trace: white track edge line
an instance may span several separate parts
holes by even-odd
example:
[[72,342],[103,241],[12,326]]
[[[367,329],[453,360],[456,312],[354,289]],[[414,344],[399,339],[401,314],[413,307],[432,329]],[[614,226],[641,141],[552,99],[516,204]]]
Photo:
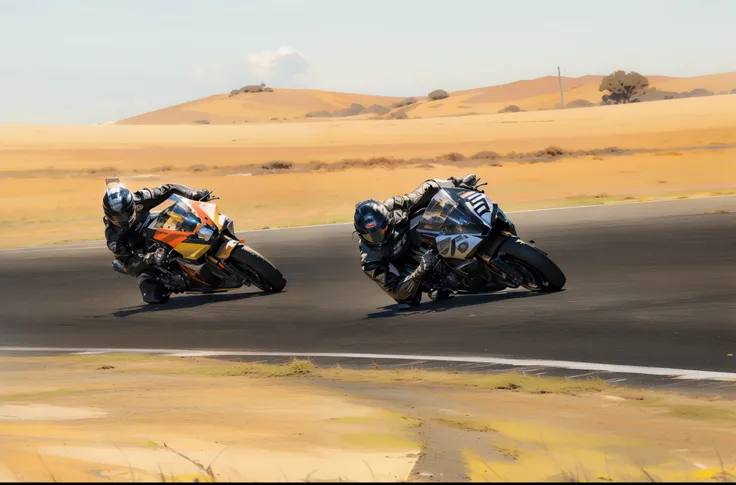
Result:
[[[642,201],[622,203],[574,206],[557,207],[511,211],[504,211],[508,214],[533,213],[538,212],[568,210],[593,208],[614,207],[620,207],[632,205],[686,201],[706,200],[732,197],[736,197],[733,193],[729,195],[723,195],[682,199],[669,199],[649,201]],[[15,248],[0,249],[0,254],[18,252],[51,252],[72,250],[79,249],[100,249],[105,247],[105,243],[100,240],[96,240],[85,243],[74,243],[60,247],[46,246],[34,246]],[[353,224],[350,222],[343,222],[341,223],[332,223],[300,226],[280,227],[265,229],[257,229],[245,231],[238,231],[242,234],[314,228],[341,226]]]
[[516,367],[525,367],[534,366],[575,370],[579,370],[672,377],[680,379],[697,380],[736,380],[736,373],[684,369],[569,361],[534,359],[524,359],[472,356],[449,356],[402,354],[355,353],[283,352],[236,351],[179,349],[77,348],[31,347],[0,347],[0,352],[20,353],[43,352],[76,353],[159,354],[173,356],[205,357],[210,356],[263,357],[294,357],[371,359],[412,360],[508,365]]

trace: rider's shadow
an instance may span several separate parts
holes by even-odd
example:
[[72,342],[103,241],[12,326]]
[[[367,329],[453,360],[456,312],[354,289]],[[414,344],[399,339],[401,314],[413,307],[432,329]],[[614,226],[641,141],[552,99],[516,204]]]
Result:
[[425,297],[419,306],[413,307],[408,307],[403,305],[395,304],[382,307],[381,311],[374,312],[366,315],[366,319],[374,319],[391,317],[396,316],[409,316],[444,312],[449,310],[509,300],[540,297],[553,294],[545,292],[515,291],[484,294],[460,295],[456,296],[448,300],[434,302]]
[[116,318],[123,318],[138,314],[152,313],[195,308],[205,305],[233,301],[237,301],[271,295],[271,294],[263,292],[245,292],[243,293],[228,293],[197,295],[192,295],[172,296],[167,303],[161,304],[145,304],[135,307],[130,307],[121,309],[112,313]]

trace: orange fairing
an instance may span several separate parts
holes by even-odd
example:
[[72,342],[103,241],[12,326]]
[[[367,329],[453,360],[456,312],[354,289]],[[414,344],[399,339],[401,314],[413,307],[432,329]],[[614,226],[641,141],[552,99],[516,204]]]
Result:
[[[199,202],[193,201],[188,202],[197,215],[202,221],[203,225],[208,225],[213,224],[219,227],[216,220],[217,211],[216,210],[216,206],[213,204]],[[196,229],[199,230],[201,226]]]
[[176,247],[178,245],[191,235],[191,233],[186,232],[163,229],[157,229],[154,235],[154,239],[162,242],[172,247]]
[[[165,211],[161,218],[153,225],[154,233],[152,238],[175,248],[180,245],[190,237],[196,234],[205,226],[214,226],[219,227],[215,220],[217,214],[216,205],[207,203],[202,203],[181,198],[179,205],[175,205]],[[195,243],[192,247],[182,248],[185,252],[193,257],[200,254],[203,248],[195,247],[201,245]],[[188,218],[187,213],[196,215],[196,218]]]
[[180,265],[189,276],[196,281],[207,286],[211,286],[209,284],[203,281],[199,278],[198,277],[196,273],[186,266],[182,264],[180,264]]

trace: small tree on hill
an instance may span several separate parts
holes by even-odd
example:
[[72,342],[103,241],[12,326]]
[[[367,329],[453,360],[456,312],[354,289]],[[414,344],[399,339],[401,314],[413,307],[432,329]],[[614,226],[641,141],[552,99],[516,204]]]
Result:
[[648,79],[644,76],[636,72],[625,73],[624,71],[619,70],[604,78],[600,83],[599,91],[607,91],[611,94],[602,95],[602,100],[604,104],[621,104],[633,102],[637,102],[639,97],[645,93],[649,85]]

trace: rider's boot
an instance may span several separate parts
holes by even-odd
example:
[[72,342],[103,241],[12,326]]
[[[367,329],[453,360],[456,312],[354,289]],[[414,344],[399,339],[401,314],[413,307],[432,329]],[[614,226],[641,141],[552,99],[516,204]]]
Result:
[[410,299],[399,302],[397,302],[398,308],[403,310],[417,307],[421,302],[422,296],[422,292],[418,291],[416,295]]
[[443,289],[433,289],[428,292],[428,295],[431,300],[435,302],[440,301],[447,300],[453,297],[453,293],[451,290]]
[[138,286],[142,297],[145,303],[152,304],[158,304],[165,303],[169,300],[171,293],[162,283],[158,281],[152,276],[144,273],[137,278]]

